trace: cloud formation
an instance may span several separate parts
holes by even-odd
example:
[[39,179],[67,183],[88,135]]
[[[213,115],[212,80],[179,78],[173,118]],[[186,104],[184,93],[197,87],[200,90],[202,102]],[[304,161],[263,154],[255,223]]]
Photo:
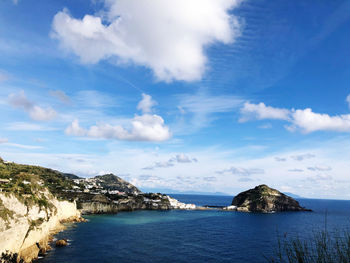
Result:
[[151,96],[144,93],[142,95],[142,99],[139,103],[138,102],[137,109],[142,111],[144,113],[150,113],[152,111],[152,107],[156,105],[157,103],[153,100]]
[[179,154],[178,154],[172,158],[170,160],[174,162],[182,163],[186,163],[197,162],[199,161],[195,158],[191,158],[188,156],[182,153],[181,153]]
[[303,154],[295,155],[291,156],[292,159],[296,161],[302,161],[306,159],[310,159],[315,157],[315,155],[314,154],[306,153],[307,154]]
[[301,109],[293,109],[289,110],[281,108],[277,108],[269,106],[266,106],[264,103],[252,104],[247,101],[241,109],[241,116],[238,122],[244,122],[254,120],[262,120],[266,119],[283,120],[288,122],[291,124],[285,126],[287,130],[292,131],[299,130],[304,133],[309,133],[317,131],[327,131],[346,132],[350,132],[350,114],[339,115],[331,116],[327,114],[322,114],[313,112],[311,108]]
[[32,102],[28,100],[23,90],[20,93],[16,94],[10,94],[8,98],[9,104],[16,108],[20,108],[27,112],[29,115],[31,119],[38,121],[47,121],[51,120],[55,118],[57,114],[55,110],[50,107],[44,108],[40,107],[36,105]]
[[192,158],[182,153],[181,153],[179,154],[178,154],[166,161],[162,162],[155,162],[153,165],[142,168],[144,170],[153,170],[157,168],[163,168],[172,167],[176,164],[174,163],[189,163],[198,162],[197,158]]
[[209,0],[153,0],[147,1],[125,0],[104,0],[104,11],[99,12],[95,15],[86,15],[81,19],[77,19],[71,16],[67,10],[63,10],[55,15],[52,25],[52,37],[59,40],[61,46],[77,55],[83,63],[95,63],[108,58],[117,58],[119,63],[129,62],[150,68],[158,80],[169,81],[175,80],[192,81],[199,80],[205,71],[207,59],[204,49],[209,45],[218,42],[226,44],[233,43],[240,34],[240,26],[238,18],[228,12],[239,5],[240,0],[221,0],[217,1]]
[[221,171],[216,171],[216,173],[221,174],[229,173],[230,174],[244,176],[249,176],[255,174],[264,174],[264,169],[254,168],[248,168],[236,167],[232,167],[228,169],[219,170]]
[[238,122],[245,122],[251,120],[275,119],[278,120],[289,120],[289,117],[290,111],[286,109],[275,108],[270,106],[266,106],[264,103],[254,104],[247,102],[246,102],[240,111],[241,113],[241,117]]
[[315,166],[313,167],[308,167],[307,169],[311,171],[317,171],[319,172],[324,171],[328,171],[332,170],[332,168],[327,166]]
[[0,138],[0,145],[3,145],[17,148],[33,150],[36,149],[41,149],[44,147],[40,146],[24,145],[22,144],[12,143],[6,138]]
[[344,115],[329,116],[328,114],[323,114],[315,113],[309,108],[302,110],[296,110],[292,112],[293,120],[292,124],[288,129],[294,130],[298,128],[302,130],[303,132],[308,133],[318,131],[329,131],[346,132],[350,132],[350,114]]
[[[85,136],[93,138],[114,139],[132,141],[164,141],[169,139],[171,135],[169,128],[165,125],[162,117],[157,115],[152,115],[146,113],[142,115],[136,115],[132,120],[131,118],[130,123],[131,129],[126,129],[120,125],[100,124],[94,125],[87,129],[81,127],[78,120],[74,120],[66,129],[66,134],[76,136]],[[149,95],[143,94],[150,97]]]

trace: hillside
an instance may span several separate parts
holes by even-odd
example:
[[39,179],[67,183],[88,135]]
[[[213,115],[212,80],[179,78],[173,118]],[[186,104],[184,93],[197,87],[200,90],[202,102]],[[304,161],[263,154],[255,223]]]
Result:
[[311,211],[300,206],[298,202],[294,199],[282,193],[275,189],[270,188],[266,185],[259,185],[252,189],[243,192],[234,197],[231,205],[236,207],[237,211],[248,212],[271,212],[294,211]]
[[5,259],[11,257],[18,261],[31,262],[32,259],[45,252],[49,248],[49,244],[50,235],[58,231],[63,229],[62,221],[81,221],[80,213],[77,209],[75,202],[71,202],[65,201],[56,194],[64,189],[72,189],[73,182],[65,177],[62,173],[49,169],[36,166],[22,165],[4,161],[0,158],[0,256],[1,254],[0,262],[10,262]]

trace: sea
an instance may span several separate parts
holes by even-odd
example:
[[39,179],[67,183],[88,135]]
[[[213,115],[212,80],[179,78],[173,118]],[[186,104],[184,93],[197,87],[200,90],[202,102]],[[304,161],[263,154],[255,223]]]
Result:
[[[335,200],[297,199],[302,206],[312,209],[314,212],[289,212],[265,214],[232,212],[219,210],[197,211],[176,210],[166,211],[145,211],[123,212],[113,215],[94,215],[86,216],[89,222],[69,225],[66,230],[56,235],[56,239],[68,238],[69,246],[61,248],[54,248],[43,258],[36,261],[40,263],[67,263],[80,262],[84,263],[113,262],[125,263],[150,262],[168,263],[172,262],[201,263],[205,262],[226,263],[254,263],[267,262],[275,255],[278,245],[278,241],[281,237],[288,238],[310,239],[317,233],[325,229],[332,234],[350,230],[350,201]],[[215,206],[223,206],[230,205],[233,196],[187,195],[172,194],[171,196],[185,203],[193,203],[200,206],[208,205]]]

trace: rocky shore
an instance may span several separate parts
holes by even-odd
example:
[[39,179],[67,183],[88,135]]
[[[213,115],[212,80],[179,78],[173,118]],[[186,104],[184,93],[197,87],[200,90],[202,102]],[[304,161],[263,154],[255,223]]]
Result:
[[[51,210],[40,209],[40,207],[35,205],[29,206],[21,202],[18,198],[13,195],[0,194],[0,199],[2,206],[2,212],[6,209],[12,213],[5,219],[1,216],[0,221],[0,255],[4,258],[13,255],[23,262],[30,262],[41,254],[44,254],[50,248],[49,244],[50,240],[55,233],[61,231],[66,227],[61,223],[68,222],[80,222],[82,221],[80,212],[78,211],[74,202],[63,201],[59,201],[55,198],[50,198],[49,201],[53,205]],[[5,261],[0,259],[0,262],[7,262]]]

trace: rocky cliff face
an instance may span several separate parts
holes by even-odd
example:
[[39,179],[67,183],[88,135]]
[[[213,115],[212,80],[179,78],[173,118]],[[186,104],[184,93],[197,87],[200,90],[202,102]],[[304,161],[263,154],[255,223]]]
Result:
[[77,209],[75,203],[64,201],[59,201],[47,192],[45,193],[51,208],[45,209],[35,204],[31,205],[25,203],[12,194],[8,194],[0,193],[1,212],[0,225],[0,255],[5,254],[17,254],[19,259],[21,259],[25,262],[29,262],[38,257],[39,253],[43,253],[49,248],[48,243],[51,235],[63,229],[62,221],[80,221],[80,213]]
[[166,195],[161,194],[149,193],[140,193],[142,194],[118,197],[113,195],[108,197],[103,195],[97,195],[84,200],[82,199],[78,199],[78,207],[83,214],[116,213],[120,211],[148,210],[159,210],[182,209],[194,209],[197,207],[192,204],[186,204],[178,201]]
[[277,190],[271,188],[266,185],[259,185],[253,189],[243,192],[234,197],[231,205],[236,207],[237,211],[248,212],[264,212],[268,213],[271,212],[294,211],[311,211],[300,206],[298,202],[294,199],[282,193]]

